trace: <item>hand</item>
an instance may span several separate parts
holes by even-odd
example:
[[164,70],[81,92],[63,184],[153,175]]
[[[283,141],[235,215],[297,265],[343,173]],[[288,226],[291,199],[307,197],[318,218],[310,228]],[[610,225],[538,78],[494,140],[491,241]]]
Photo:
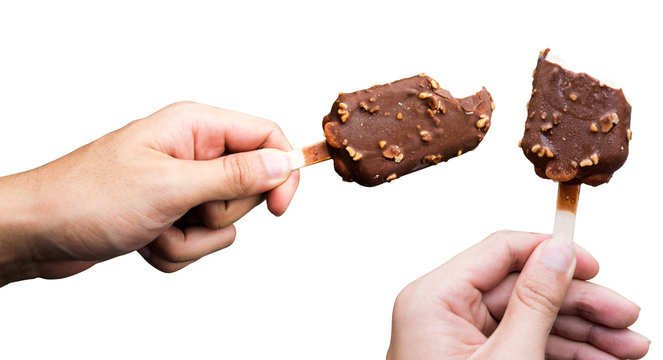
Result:
[[636,321],[639,311],[638,306],[611,290],[585,281],[594,277],[598,272],[598,262],[581,247],[573,248],[563,240],[550,240],[550,236],[515,232],[498,232],[407,286],[398,296],[394,307],[391,343],[387,356],[389,360],[456,359],[511,359],[608,359],[641,358],[648,352],[649,343],[648,339],[626,328]]
[[171,105],[143,119],[135,121],[45,166],[23,173],[0,178],[0,212],[0,286],[7,282],[33,277],[56,278],[68,276],[84,270],[98,262],[137,250],[151,265],[165,272],[176,271],[206,255],[230,245],[235,237],[234,222],[266,199],[269,210],[277,216],[283,214],[291,201],[299,181],[299,171],[291,171],[289,158],[284,153],[291,148],[281,130],[272,122],[243,114],[194,103],[183,102]]

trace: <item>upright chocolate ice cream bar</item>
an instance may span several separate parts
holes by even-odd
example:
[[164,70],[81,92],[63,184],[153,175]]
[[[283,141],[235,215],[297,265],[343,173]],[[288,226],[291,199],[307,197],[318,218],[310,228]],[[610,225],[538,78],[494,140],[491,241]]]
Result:
[[547,178],[559,182],[584,183],[595,186],[608,182],[614,172],[624,164],[628,155],[628,147],[632,134],[630,128],[631,107],[627,101],[621,89],[615,89],[584,73],[577,73],[564,69],[559,65],[546,60],[549,49],[541,52],[533,77],[533,86],[532,95],[528,105],[528,115],[525,127],[525,132],[520,144],[525,155],[534,165],[536,174],[543,178]]
[[341,93],[333,105],[330,114],[324,117],[323,125],[329,151],[333,159],[335,170],[345,181],[354,181],[365,186],[374,186],[390,181],[407,174],[450,159],[472,150],[477,147],[490,127],[494,104],[488,91],[484,88],[476,94],[460,99],[454,98],[449,91],[442,89],[437,81],[425,75],[416,76],[350,93]]

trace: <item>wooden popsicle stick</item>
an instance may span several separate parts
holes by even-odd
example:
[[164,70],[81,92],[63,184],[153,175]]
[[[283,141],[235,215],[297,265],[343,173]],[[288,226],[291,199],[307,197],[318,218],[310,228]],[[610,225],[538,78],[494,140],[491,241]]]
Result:
[[580,184],[569,184],[564,182],[560,182],[558,187],[557,206],[553,231],[553,237],[558,238],[562,238],[572,243],[573,241],[576,213],[579,198]]
[[298,149],[291,151],[288,153],[291,159],[292,171],[302,167],[310,165],[330,159],[331,157],[328,150],[326,141],[323,141]]

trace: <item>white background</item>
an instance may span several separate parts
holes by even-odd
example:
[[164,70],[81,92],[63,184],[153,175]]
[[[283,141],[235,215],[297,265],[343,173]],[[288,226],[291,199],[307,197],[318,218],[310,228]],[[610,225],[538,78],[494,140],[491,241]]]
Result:
[[663,359],[661,273],[662,263],[660,155],[661,109],[661,28],[658,10],[630,1],[517,3],[497,2],[386,2],[332,1],[327,2],[249,1],[223,2],[115,1],[102,5],[87,1],[6,1],[0,7],[0,176],[34,168],[177,100],[191,100],[253,114],[278,122],[295,148],[323,140],[321,121],[340,91],[347,92],[425,72],[458,97],[469,95],[486,85],[496,103],[491,129],[478,149],[459,158],[372,189],[341,181],[329,162],[303,169],[299,190],[286,215],[275,219],[263,204],[237,223],[238,235],[234,245],[170,276],[155,271],[136,252],[98,265],[83,273],[65,280],[28,280],[0,288],[0,359],[222,358],[227,359],[381,359],[388,348],[393,301],[400,290],[408,283],[498,229],[551,232],[555,203],[556,184],[539,178],[516,145],[522,134],[531,87],[531,76],[539,51],[549,47],[572,67],[621,86],[633,107],[631,155],[609,184],[596,188],[582,187],[575,240],[598,258],[602,268],[595,282],[617,290],[643,307],[634,329],[653,339],[649,359]]

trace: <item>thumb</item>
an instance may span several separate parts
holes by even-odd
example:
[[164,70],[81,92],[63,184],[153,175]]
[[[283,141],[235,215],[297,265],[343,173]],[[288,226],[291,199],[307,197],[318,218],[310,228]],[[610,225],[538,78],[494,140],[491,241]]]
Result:
[[291,162],[287,152],[275,149],[261,149],[252,151],[226,155],[216,159],[201,161],[191,161],[186,175],[187,186],[193,192],[192,197],[196,203],[200,203],[215,200],[227,200],[246,197],[263,193],[276,187],[286,181],[291,171]]
[[506,311],[498,328],[488,341],[498,347],[497,352],[510,351],[511,355],[518,354],[522,356],[507,357],[513,359],[543,359],[547,340],[552,327],[572,280],[576,262],[575,251],[572,241],[561,237],[550,239],[538,246],[528,260],[517,281],[508,303]]

